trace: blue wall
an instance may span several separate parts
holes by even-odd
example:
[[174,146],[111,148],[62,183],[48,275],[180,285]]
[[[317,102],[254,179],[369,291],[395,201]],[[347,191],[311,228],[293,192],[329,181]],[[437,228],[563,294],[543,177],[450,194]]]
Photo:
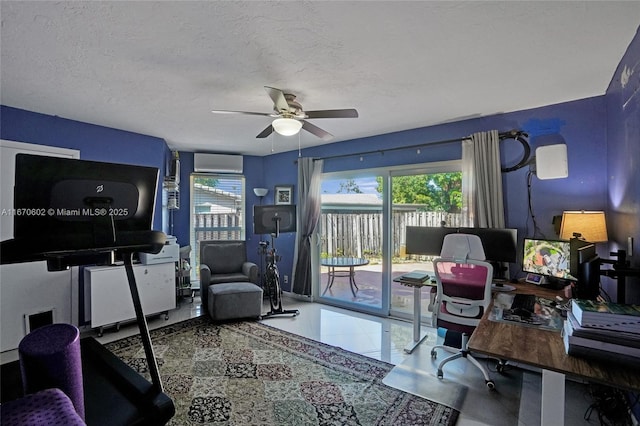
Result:
[[[640,267],[640,28],[618,66],[606,93],[607,121],[607,162],[608,202],[607,223],[610,242],[612,243],[611,250],[627,250],[627,237],[632,236],[634,240],[633,255],[630,259],[632,266]],[[626,299],[628,303],[640,303],[640,278],[628,279],[626,290]],[[615,292],[615,283],[610,283],[607,287],[610,294]]]
[[156,167],[160,170],[160,182],[156,198],[156,213],[154,219],[154,229],[162,230],[162,217],[161,213],[162,201],[161,182],[164,176],[170,154],[168,146],[163,139],[66,119],[55,116],[40,114],[0,105],[0,138],[13,141],[66,148],[79,150],[81,159]]

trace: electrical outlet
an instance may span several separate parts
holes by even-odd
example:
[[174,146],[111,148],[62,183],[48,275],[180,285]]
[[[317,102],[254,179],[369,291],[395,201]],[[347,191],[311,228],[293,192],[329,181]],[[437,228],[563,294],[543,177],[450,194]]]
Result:
[[289,280],[288,277],[289,279],[288,275],[284,275],[284,283],[287,284]]

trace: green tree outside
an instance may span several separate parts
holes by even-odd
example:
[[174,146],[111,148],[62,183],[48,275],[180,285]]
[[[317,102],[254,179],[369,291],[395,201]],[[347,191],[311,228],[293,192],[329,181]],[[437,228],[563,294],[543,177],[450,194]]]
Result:
[[[399,176],[393,178],[392,199],[393,204],[424,204],[424,211],[443,211],[449,213],[460,213],[462,206],[462,176],[461,172],[455,172],[453,173],[443,173],[423,175]],[[382,194],[382,177],[376,177],[377,185],[377,191]]]

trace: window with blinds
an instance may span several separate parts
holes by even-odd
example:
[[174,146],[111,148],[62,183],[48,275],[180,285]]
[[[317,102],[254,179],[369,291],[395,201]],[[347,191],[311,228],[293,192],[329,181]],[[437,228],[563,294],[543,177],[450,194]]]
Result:
[[193,173],[190,181],[191,197],[191,231],[192,263],[195,257],[194,269],[197,276],[199,272],[199,263],[200,241],[209,240],[244,240],[246,223],[244,207],[245,191],[245,178],[241,175],[219,174],[203,174]]

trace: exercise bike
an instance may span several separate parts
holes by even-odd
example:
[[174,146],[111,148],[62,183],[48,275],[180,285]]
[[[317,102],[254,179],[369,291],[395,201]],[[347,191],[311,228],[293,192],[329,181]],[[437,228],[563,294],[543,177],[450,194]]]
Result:
[[278,315],[291,315],[295,317],[300,314],[299,310],[286,310],[282,309],[282,291],[280,283],[280,278],[277,263],[281,258],[277,253],[275,248],[274,239],[278,237],[279,233],[279,218],[272,219],[276,222],[276,232],[271,234],[271,249],[268,248],[269,242],[260,242],[261,250],[266,256],[267,262],[263,287],[269,297],[270,305],[270,311],[263,315],[263,319]]

